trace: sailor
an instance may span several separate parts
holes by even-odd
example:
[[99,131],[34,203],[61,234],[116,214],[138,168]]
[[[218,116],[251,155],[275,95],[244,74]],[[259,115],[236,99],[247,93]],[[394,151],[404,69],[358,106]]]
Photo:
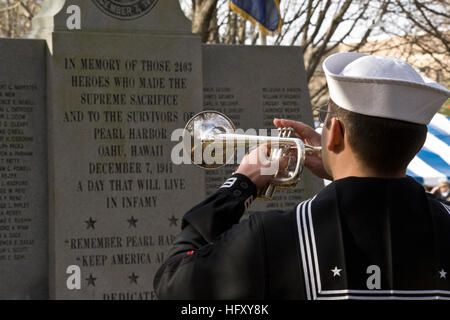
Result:
[[310,145],[323,146],[321,155],[307,155],[306,166],[316,175],[333,181],[315,196],[300,203],[289,211],[254,212],[247,220],[240,220],[248,205],[272,177],[261,174],[262,162],[253,163],[245,157],[235,174],[215,193],[186,213],[182,222],[182,230],[175,240],[168,259],[159,269],[154,280],[154,287],[159,299],[332,299],[450,299],[450,207],[429,196],[421,185],[406,175],[406,167],[423,145],[427,134],[427,124],[440,107],[450,96],[450,91],[418,73],[406,62],[395,58],[375,56],[358,53],[341,53],[330,56],[323,63],[331,100],[321,112],[324,123],[322,136],[304,123],[281,119],[273,120],[277,127],[294,127],[297,136]]

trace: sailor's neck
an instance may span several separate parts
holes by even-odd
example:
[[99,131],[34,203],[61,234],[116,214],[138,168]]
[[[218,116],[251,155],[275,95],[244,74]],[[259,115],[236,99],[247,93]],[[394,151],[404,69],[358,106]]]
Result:
[[349,164],[336,167],[333,173],[333,180],[337,180],[349,177],[386,178],[402,178],[406,177],[406,169],[398,172],[386,173],[388,172],[379,172],[369,167],[355,163],[349,163]]

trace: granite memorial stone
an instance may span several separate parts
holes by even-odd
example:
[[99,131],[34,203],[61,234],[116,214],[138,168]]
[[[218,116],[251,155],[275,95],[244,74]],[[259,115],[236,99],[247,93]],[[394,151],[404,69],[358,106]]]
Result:
[[47,195],[47,159],[45,93],[46,83],[45,61],[46,57],[46,41],[34,40],[0,39],[0,299],[48,299],[48,218]]
[[[274,129],[273,118],[285,118],[304,122],[313,126],[309,94],[306,82],[301,47],[203,45],[203,74],[204,96],[204,110],[218,110],[231,118],[236,127],[245,130],[254,128],[257,135],[260,129]],[[253,203],[249,212],[272,209],[281,210],[290,209],[303,200],[315,195],[323,186],[323,182],[311,174],[308,170],[304,170],[299,184],[295,189],[276,191],[272,201],[258,201]],[[216,170],[210,170],[206,172],[206,190],[207,194],[214,192],[237,167],[231,164]],[[270,130],[266,134],[272,134]]]
[[[202,72],[200,39],[190,33],[190,25],[182,13],[177,1],[57,1],[59,5],[48,2],[36,19],[39,29],[35,34],[47,39],[52,52],[49,61],[48,81],[50,190],[49,197],[51,223],[50,236],[50,289],[52,297],[58,299],[153,299],[153,277],[180,228],[182,214],[202,199],[204,192],[204,176],[189,165],[174,166],[171,160],[172,131],[183,126],[192,114],[201,110],[202,100]],[[81,30],[67,30],[66,21],[72,17],[74,4],[79,8]],[[52,35],[46,35],[46,25],[53,25]]]

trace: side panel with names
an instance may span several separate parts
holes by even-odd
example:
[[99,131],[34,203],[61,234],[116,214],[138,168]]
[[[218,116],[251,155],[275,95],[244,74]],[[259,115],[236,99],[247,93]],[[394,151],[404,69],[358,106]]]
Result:
[[48,299],[48,220],[47,197],[47,160],[45,94],[46,86],[45,70],[46,48],[45,40],[24,40],[0,39],[0,299]]
[[[221,111],[232,119],[237,128],[245,130],[252,128],[258,133],[262,129],[274,129],[273,118],[285,118],[304,122],[312,126],[313,121],[306,82],[301,47],[233,46],[203,45],[204,99],[204,109]],[[323,182],[305,169],[302,174],[302,178],[296,189],[284,190],[277,190],[272,201],[259,201],[252,204],[251,211],[264,210],[289,210],[301,201],[315,195],[323,186]],[[226,179],[235,170],[236,166],[228,165],[219,169],[206,171],[206,194],[212,194]]]

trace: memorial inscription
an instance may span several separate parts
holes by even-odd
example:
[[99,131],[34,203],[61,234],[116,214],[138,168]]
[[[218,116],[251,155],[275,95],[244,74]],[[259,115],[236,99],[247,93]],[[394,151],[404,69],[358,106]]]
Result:
[[29,173],[33,170],[31,166],[33,154],[33,133],[29,131],[31,119],[36,108],[37,102],[30,98],[30,93],[37,90],[37,84],[5,84],[0,84],[0,200],[0,260],[26,260],[34,243],[30,230],[31,217],[24,217],[23,210],[30,209],[30,203],[26,198],[30,191]]
[[[102,299],[155,298],[151,290],[154,273],[162,262],[179,229],[182,214],[202,199],[203,191],[203,178],[190,165],[174,166],[171,160],[171,150],[174,144],[171,140],[172,131],[183,126],[193,113],[201,109],[201,80],[200,43],[197,37],[170,37],[154,35],[80,34],[67,34],[53,33],[52,82],[54,89],[51,99],[51,130],[56,133],[51,141],[53,150],[52,175],[55,186],[65,185],[64,191],[54,190],[53,210],[56,214],[54,225],[55,259],[60,262],[55,266],[55,298],[89,298]],[[67,265],[76,265],[81,268],[82,280],[80,290],[68,290],[65,285]],[[199,192],[195,194],[189,191],[195,188]]]
[[48,243],[48,228],[47,195],[45,121],[45,42],[32,40],[25,41],[6,39],[1,39],[0,44],[0,299],[48,299],[47,251]]

